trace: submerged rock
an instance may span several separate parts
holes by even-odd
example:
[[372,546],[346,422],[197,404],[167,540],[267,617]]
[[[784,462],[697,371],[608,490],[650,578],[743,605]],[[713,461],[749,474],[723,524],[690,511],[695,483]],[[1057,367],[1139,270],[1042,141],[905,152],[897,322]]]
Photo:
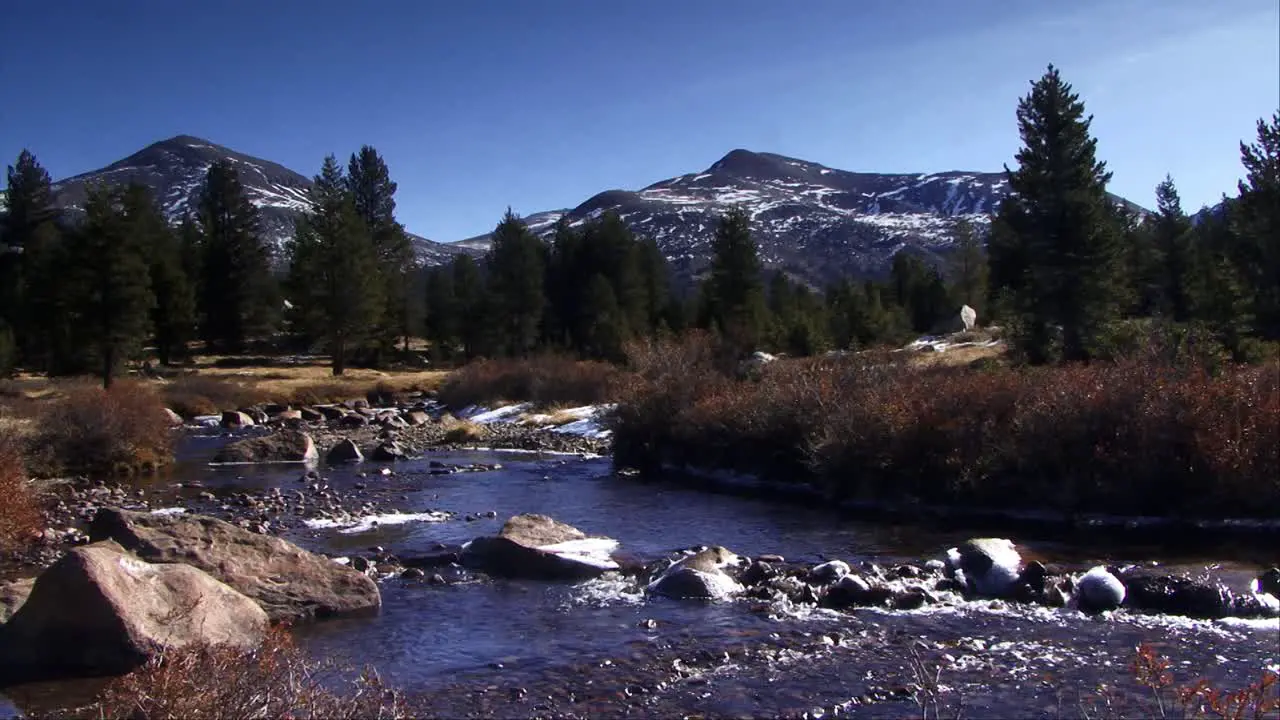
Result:
[[1123,574],[1120,578],[1127,590],[1124,606],[1149,612],[1178,615],[1201,619],[1216,619],[1229,616],[1234,603],[1234,597],[1230,590],[1221,584],[1198,581],[1183,576],[1134,574]]
[[617,540],[603,537],[589,537],[580,530],[544,515],[522,514],[508,519],[497,536],[476,538],[463,546],[460,559],[464,565],[498,576],[551,580],[579,580],[597,576],[620,567],[610,556],[617,546]]
[[407,459],[407,455],[401,446],[394,440],[389,442],[385,442],[377,446],[371,456],[373,460],[382,462],[399,461]]
[[326,617],[378,608],[382,602],[376,584],[363,574],[302,549],[282,539],[249,531],[217,519],[196,515],[159,515],[106,508],[98,511],[89,528],[92,541],[114,540],[145,561],[159,563],[185,563],[202,570],[258,602],[273,621]]
[[808,577],[810,583],[824,585],[828,585],[851,573],[850,566],[845,562],[841,560],[833,560],[813,567],[810,571]]
[[948,568],[967,589],[969,593],[981,596],[1002,598],[1011,595],[1020,576],[1021,557],[1011,540],[1000,538],[981,538],[968,541],[947,551]]
[[1084,574],[1075,585],[1077,606],[1084,612],[1095,613],[1115,610],[1123,604],[1126,596],[1126,590],[1124,584],[1104,566],[1096,566]]
[[217,452],[212,461],[216,463],[229,463],[309,462],[318,459],[318,453],[313,439],[307,433],[291,430],[283,430],[266,436],[246,439],[230,443]]
[[647,586],[647,592],[677,599],[698,599],[721,600],[743,591],[743,587],[724,570],[740,564],[742,558],[722,546],[714,546],[676,562]]
[[227,644],[248,649],[260,642],[268,625],[267,615],[254,601],[194,567],[179,563],[150,564],[133,557],[113,541],[73,549],[37,579],[29,597],[9,622],[0,627],[0,676],[6,683],[126,673],[162,651],[197,644]]
[[1268,594],[1275,598],[1280,599],[1280,568],[1271,568],[1255,578],[1253,591],[1256,593],[1263,593]]

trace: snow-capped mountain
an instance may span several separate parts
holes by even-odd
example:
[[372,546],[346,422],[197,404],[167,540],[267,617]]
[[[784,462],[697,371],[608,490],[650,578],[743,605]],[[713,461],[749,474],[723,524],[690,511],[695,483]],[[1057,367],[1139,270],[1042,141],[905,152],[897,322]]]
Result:
[[[1008,191],[1004,173],[952,172],[925,174],[878,174],[850,172],[784,156],[735,149],[702,172],[679,176],[636,191],[612,190],[598,194],[572,210],[537,214],[540,235],[549,235],[562,214],[573,226],[612,210],[637,233],[657,240],[678,276],[692,277],[705,268],[717,219],[734,205],[743,207],[752,218],[752,230],[764,264],[818,285],[842,276],[876,276],[886,273],[894,254],[905,247],[935,258],[953,247],[955,219],[963,217],[982,228]],[[488,235],[461,241],[471,248],[485,248]]]
[[[72,213],[82,211],[88,188],[92,183],[125,184],[136,182],[148,186],[168,219],[177,224],[187,212],[195,213],[198,194],[210,166],[217,160],[230,160],[239,173],[239,177],[249,199],[259,209],[263,233],[276,251],[277,258],[283,258],[284,242],[292,237],[296,218],[310,207],[308,193],[312,183],[310,178],[275,163],[241,153],[196,137],[182,135],[158,142],[104,168],[61,180],[53,185],[58,204]],[[420,261],[429,265],[439,264],[461,251],[411,234],[411,238]]]

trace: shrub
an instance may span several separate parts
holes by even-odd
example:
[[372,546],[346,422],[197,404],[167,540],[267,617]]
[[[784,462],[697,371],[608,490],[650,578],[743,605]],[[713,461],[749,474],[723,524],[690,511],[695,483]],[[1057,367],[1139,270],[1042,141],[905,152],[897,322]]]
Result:
[[160,396],[149,385],[120,381],[107,392],[95,385],[75,384],[68,386],[64,396],[51,402],[39,416],[29,455],[44,473],[93,473],[98,472],[129,473],[151,470],[172,461],[172,434]]
[[449,428],[445,433],[443,437],[443,442],[449,444],[458,444],[473,443],[481,441],[487,436],[487,432],[484,427],[475,423],[461,421]]
[[662,465],[735,470],[821,486],[833,496],[892,502],[904,501],[1094,512],[1210,516],[1273,516],[1280,497],[1280,367],[1207,366],[1187,354],[1159,355],[1091,365],[1037,368],[912,366],[861,355],[832,359],[782,360],[769,364],[757,381],[736,381],[718,368],[706,340],[687,340],[675,345],[636,345],[629,350],[634,372],[622,389],[614,436],[615,463],[650,471]]
[[502,402],[530,402],[541,405],[570,404],[595,404],[609,401],[618,370],[613,365],[591,361],[578,361],[561,356],[546,355],[525,359],[481,360],[467,365],[449,375],[439,391],[439,399],[450,407],[457,409],[469,406]]
[[399,718],[411,715],[401,694],[387,687],[373,670],[367,669],[354,680],[332,689],[321,679],[333,677],[335,670],[330,664],[313,661],[295,645],[286,630],[274,628],[259,648],[248,651],[225,646],[198,646],[162,654],[128,675],[110,681],[86,714],[103,717],[127,717],[142,720],[182,718],[258,718],[264,720],[292,718]]
[[0,495],[3,499],[0,503],[0,551],[8,551],[19,546],[41,530],[41,513],[28,482],[20,442],[8,431],[0,430]]

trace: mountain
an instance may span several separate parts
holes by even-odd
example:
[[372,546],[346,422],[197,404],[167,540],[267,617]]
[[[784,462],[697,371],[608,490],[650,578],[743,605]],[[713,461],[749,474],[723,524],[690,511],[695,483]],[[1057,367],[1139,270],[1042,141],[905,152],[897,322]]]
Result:
[[[1009,191],[1004,173],[952,172],[925,174],[879,174],[850,172],[775,154],[735,149],[705,170],[662,181],[637,191],[611,190],[597,194],[572,210],[536,214],[542,236],[549,236],[562,215],[574,226],[608,212],[616,212],[636,233],[656,239],[678,276],[688,279],[705,269],[717,218],[735,205],[743,207],[752,218],[752,229],[764,264],[819,286],[842,276],[882,276],[887,272],[894,254],[905,248],[937,260],[952,247],[954,220],[963,217],[982,227]],[[461,241],[466,248],[487,248],[487,234]]]
[[[276,253],[278,259],[282,259],[285,242],[292,237],[296,218],[310,207],[308,195],[312,182],[310,178],[273,162],[247,155],[196,137],[181,135],[151,145],[104,168],[61,180],[53,184],[58,205],[73,214],[82,212],[88,188],[93,183],[122,184],[137,182],[150,187],[157,201],[170,222],[178,223],[187,212],[195,213],[199,192],[208,169],[217,160],[229,160],[236,167],[247,195],[260,212],[263,232]],[[410,234],[419,262],[429,265],[440,264],[459,252],[463,251]]]

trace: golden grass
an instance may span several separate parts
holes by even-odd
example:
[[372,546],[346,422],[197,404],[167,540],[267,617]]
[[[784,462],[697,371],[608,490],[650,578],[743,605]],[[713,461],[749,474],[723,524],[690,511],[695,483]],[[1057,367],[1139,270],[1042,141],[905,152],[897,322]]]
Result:
[[480,442],[487,437],[487,430],[481,425],[467,421],[456,421],[454,425],[447,430],[442,441],[447,444],[460,444]]
[[1004,357],[1009,349],[1004,343],[992,346],[972,346],[952,348],[942,352],[912,352],[910,358],[910,365],[917,368],[931,368],[967,366],[979,360],[996,360]]

